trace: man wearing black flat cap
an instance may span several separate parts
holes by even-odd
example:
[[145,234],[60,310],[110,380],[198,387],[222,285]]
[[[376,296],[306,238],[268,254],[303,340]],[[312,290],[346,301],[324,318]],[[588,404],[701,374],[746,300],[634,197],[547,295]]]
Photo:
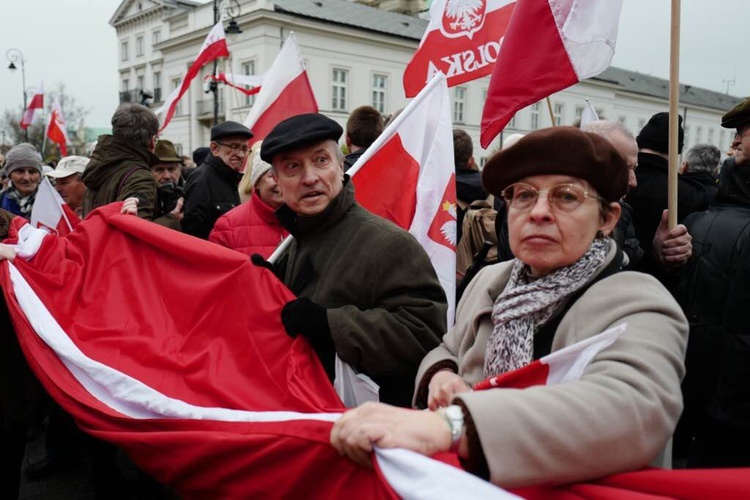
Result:
[[272,173],[286,203],[275,212],[279,220],[294,237],[293,243],[277,262],[275,271],[298,298],[286,304],[282,311],[282,321],[287,333],[293,337],[304,335],[317,353],[330,378],[334,377],[335,355],[355,369],[369,376],[380,386],[379,397],[381,401],[409,407],[418,365],[427,352],[438,345],[446,329],[446,298],[428,256],[419,244],[408,232],[362,208],[355,200],[354,186],[344,171],[344,157],[337,143],[343,131],[336,122],[320,114],[304,114],[280,122],[263,141],[260,158],[272,165]]
[[240,204],[238,189],[249,151],[248,141],[254,135],[248,128],[237,122],[227,121],[212,127],[211,132],[210,152],[200,166],[192,173],[185,186],[184,218],[181,225],[184,232],[206,240],[217,219],[222,215]]
[[[688,258],[681,258],[674,261],[667,261],[663,259],[664,252],[653,246],[654,240],[657,230],[666,231],[666,218],[668,183],[668,145],[669,113],[661,112],[652,116],[636,138],[639,149],[636,174],[637,186],[628,193],[626,200],[632,207],[635,230],[645,253],[644,271],[661,278],[666,268],[684,265]],[[704,185],[688,178],[679,177],[678,183],[678,220],[681,232],[685,229],[681,224],[688,215],[694,212],[707,209],[710,195]],[[684,133],[682,125],[682,117],[679,116],[678,153],[681,153],[684,142]],[[662,242],[665,238],[657,239]]]

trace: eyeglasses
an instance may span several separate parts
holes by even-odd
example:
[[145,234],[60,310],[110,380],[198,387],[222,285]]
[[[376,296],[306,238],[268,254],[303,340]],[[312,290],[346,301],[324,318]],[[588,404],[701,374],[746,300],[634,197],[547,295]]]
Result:
[[218,144],[226,147],[230,149],[232,153],[236,154],[241,153],[245,155],[249,153],[250,149],[247,145],[229,144],[224,143],[217,141],[213,141]]
[[556,185],[547,190],[538,190],[532,186],[524,183],[515,183],[505,188],[501,194],[509,206],[516,210],[523,211],[529,210],[535,206],[539,196],[543,193],[547,193],[547,198],[548,202],[553,209],[568,213],[574,211],[585,201],[587,197],[596,199],[600,201],[607,202],[604,199],[586,190],[582,187],[578,185],[569,183]]

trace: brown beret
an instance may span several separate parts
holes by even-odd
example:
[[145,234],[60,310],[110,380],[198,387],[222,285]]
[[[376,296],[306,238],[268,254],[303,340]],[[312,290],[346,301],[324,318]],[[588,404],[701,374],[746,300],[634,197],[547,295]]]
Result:
[[723,115],[721,121],[721,125],[723,128],[736,129],[746,124],[750,123],[750,98],[746,98]]
[[575,127],[554,127],[538,130],[526,135],[511,147],[498,152],[488,160],[482,172],[482,184],[486,191],[499,197],[504,188],[526,177],[536,175],[566,175],[582,179],[590,183],[601,197],[610,202],[617,201],[626,194],[628,185],[628,167],[625,159],[608,140],[596,134],[582,131]]

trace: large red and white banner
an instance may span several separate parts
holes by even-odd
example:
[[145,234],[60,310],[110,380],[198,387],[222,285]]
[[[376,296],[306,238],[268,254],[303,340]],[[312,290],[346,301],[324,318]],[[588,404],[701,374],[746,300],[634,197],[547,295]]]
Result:
[[165,113],[165,115],[160,128],[160,132],[164,130],[171,120],[174,114],[177,103],[187,91],[192,81],[204,65],[220,57],[229,57],[229,52],[224,31],[223,24],[221,21],[212,28],[202,46],[195,60],[188,70],[181,82],[180,86],[171,93],[167,98],[164,104],[156,112],[157,115]]
[[31,214],[30,221],[32,226],[45,229],[51,233],[61,236],[68,234],[80,223],[80,219],[75,213],[63,200],[45,176],[40,183],[39,187]]
[[483,148],[487,149],[491,142],[503,129],[517,111],[582,80],[598,75],[609,66],[614,53],[622,0],[517,0],[490,82],[482,116],[480,141]]
[[59,102],[55,101],[50,116],[49,116],[45,134],[49,140],[57,144],[59,148],[61,156],[63,157],[68,156],[67,145],[69,141],[66,129],[66,125]]
[[[301,336],[293,340],[285,334],[279,312],[293,296],[269,270],[253,266],[245,255],[168,229],[130,215],[120,214],[121,202],[95,210],[66,237],[56,237],[27,224],[20,229],[20,254],[13,264],[0,263],[0,281],[23,353],[46,390],[88,433],[123,448],[142,469],[186,498],[356,498],[360,499],[513,498],[507,492],[459,469],[454,455],[442,454],[439,462],[405,450],[376,450],[377,473],[340,456],[329,444],[330,427],[344,409],[312,349]],[[749,469],[701,471],[673,471],[651,470],[615,475],[593,483],[521,489],[513,492],[526,498],[564,499],[591,498],[633,499],[674,498],[742,498],[750,485]]]
[[264,139],[276,124],[287,118],[301,114],[318,112],[318,107],[294,33],[291,32],[269,70],[264,74],[262,87],[250,112],[244,123],[254,134],[251,143]]
[[403,80],[406,97],[414,97],[430,81],[437,72],[441,72],[447,76],[447,85],[451,87],[491,74],[516,0],[435,0],[430,9],[430,21],[417,50],[405,70]]
[[25,130],[32,124],[36,111],[44,108],[44,94],[43,83],[41,83],[32,97],[27,107],[24,111],[24,113],[20,122],[20,127]]
[[349,171],[356,188],[356,200],[366,209],[397,224],[411,233],[423,247],[429,256],[446,294],[449,306],[447,319],[449,327],[453,325],[455,309],[455,293],[457,224],[455,178],[450,100],[445,76],[439,73],[399,115],[366,151]]

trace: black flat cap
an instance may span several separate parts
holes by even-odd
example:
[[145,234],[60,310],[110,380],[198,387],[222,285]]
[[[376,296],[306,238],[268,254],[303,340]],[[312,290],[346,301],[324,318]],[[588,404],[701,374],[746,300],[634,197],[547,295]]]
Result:
[[538,130],[528,134],[512,146],[497,153],[488,160],[482,172],[482,184],[486,191],[496,196],[501,196],[502,191],[508,186],[528,176],[541,175],[566,175],[583,179],[590,183],[601,197],[610,202],[618,200],[626,194],[628,183],[628,169],[626,161],[608,140],[596,134],[582,131],[576,127],[560,126]]
[[273,157],[278,153],[302,148],[314,143],[329,139],[338,142],[343,132],[343,128],[335,121],[321,114],[314,113],[297,115],[282,121],[276,125],[264,140],[261,149],[261,158],[268,163],[272,163]]
[[211,141],[215,141],[230,137],[240,137],[248,139],[253,138],[253,133],[248,128],[241,124],[233,121],[226,121],[216,125],[211,130]]
[[721,126],[725,128],[736,129],[744,125],[750,124],[750,98],[746,98],[723,115],[721,121]]

